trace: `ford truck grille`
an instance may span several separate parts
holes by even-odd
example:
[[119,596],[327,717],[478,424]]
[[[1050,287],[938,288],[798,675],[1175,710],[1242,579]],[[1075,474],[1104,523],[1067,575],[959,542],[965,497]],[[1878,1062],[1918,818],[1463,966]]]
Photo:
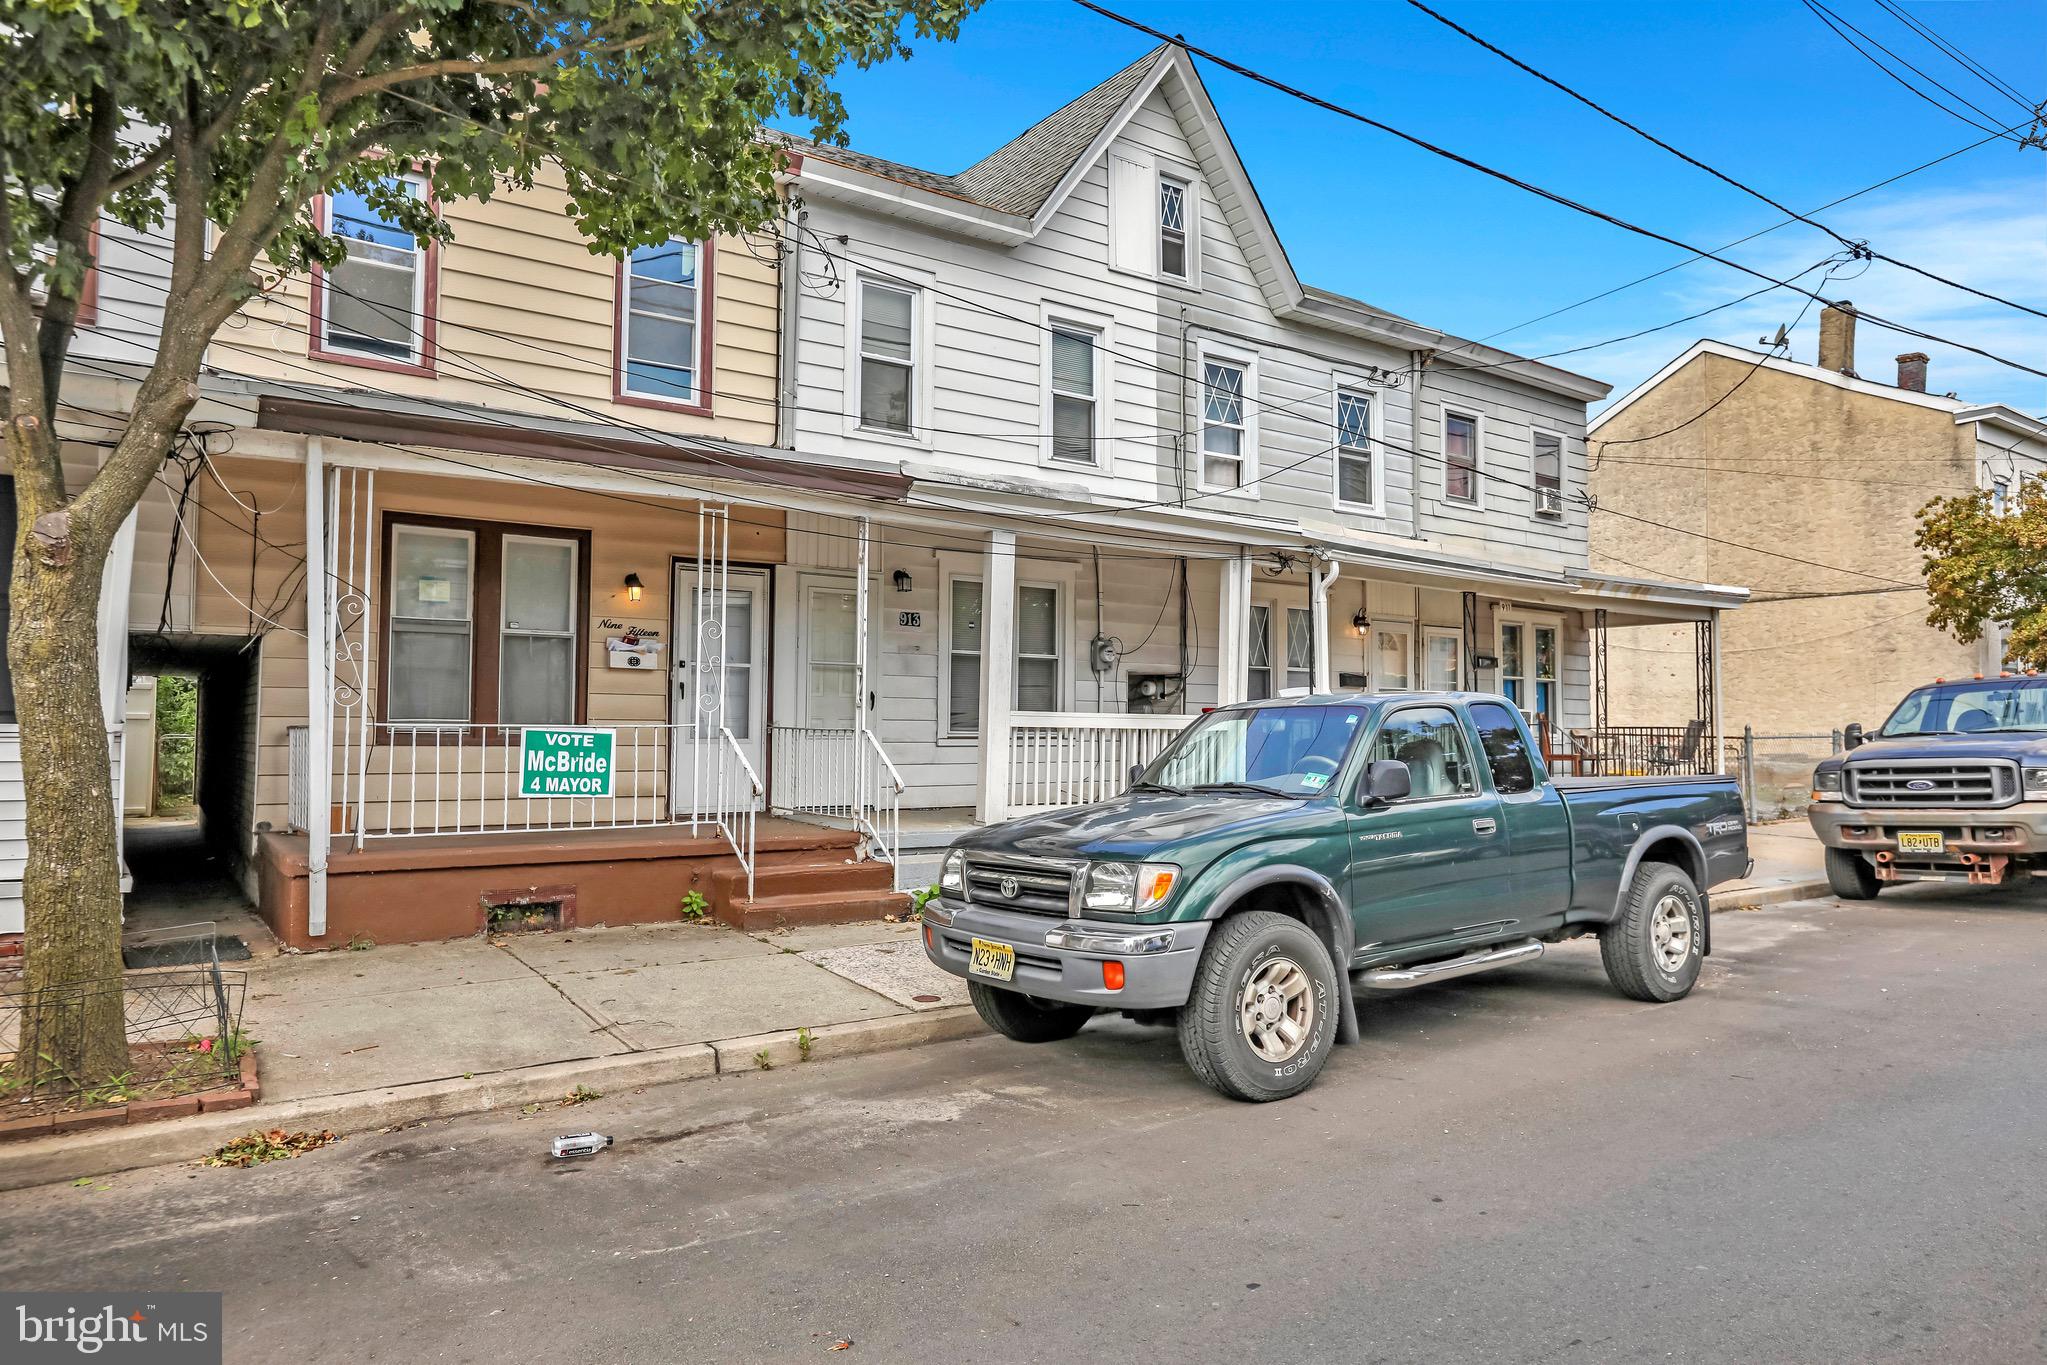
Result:
[[978,859],[970,856],[966,862],[967,900],[974,905],[1026,913],[1067,916],[1072,912],[1073,873],[1060,867],[1002,859]]
[[2007,804],[2019,798],[2019,775],[2015,764],[1993,761],[1973,763],[1876,763],[1847,765],[1848,798],[1857,805],[1876,807],[1987,807]]

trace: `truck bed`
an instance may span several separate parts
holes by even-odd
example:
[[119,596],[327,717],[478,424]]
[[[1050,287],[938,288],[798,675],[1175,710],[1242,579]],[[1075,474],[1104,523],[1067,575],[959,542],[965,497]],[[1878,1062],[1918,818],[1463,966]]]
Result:
[[1735,778],[1725,775],[1679,773],[1618,776],[1553,776],[1552,781],[1559,791],[1624,787],[1664,786],[1675,784],[1698,784],[1731,783]]

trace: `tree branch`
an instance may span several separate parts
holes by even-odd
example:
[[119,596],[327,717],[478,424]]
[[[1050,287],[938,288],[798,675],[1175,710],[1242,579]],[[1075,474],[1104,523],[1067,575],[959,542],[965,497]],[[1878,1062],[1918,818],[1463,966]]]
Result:
[[570,44],[528,57],[491,61],[460,59],[445,59],[360,78],[329,93],[322,111],[330,114],[352,100],[399,86],[454,75],[491,76],[513,74],[530,74],[558,66],[566,57],[603,55],[634,50],[656,41],[658,35],[651,33],[610,41],[596,41],[617,30],[613,26],[593,30],[586,41]]
[[45,423],[54,421],[62,386],[64,362],[75,330],[85,271],[91,269],[91,236],[114,173],[121,115],[116,98],[103,87],[96,86],[88,96],[86,157],[77,177],[65,186],[59,202],[54,244],[59,259],[67,255],[85,263],[76,285],[65,290],[49,286],[37,334],[37,346],[42,370]]

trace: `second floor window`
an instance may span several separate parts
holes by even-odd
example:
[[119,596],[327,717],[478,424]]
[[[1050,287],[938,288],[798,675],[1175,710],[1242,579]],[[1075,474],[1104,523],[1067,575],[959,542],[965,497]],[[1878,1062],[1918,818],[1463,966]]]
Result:
[[1246,369],[1238,365],[1210,360],[1203,362],[1201,453],[1201,481],[1206,487],[1233,488],[1243,485],[1247,433],[1245,415]]
[[1992,482],[1991,497],[1993,515],[2003,516],[2009,511],[2009,482],[2004,479],[1998,479]]
[[859,422],[862,427],[903,434],[912,432],[916,358],[916,293],[903,287],[866,279],[861,284],[859,299]]
[[621,395],[691,406],[705,405],[707,395],[702,381],[703,269],[706,255],[696,243],[671,241],[635,249],[624,267],[625,294],[621,311],[620,365]]
[[1443,493],[1446,500],[1475,504],[1478,500],[1478,423],[1476,417],[1446,411],[1444,418],[1444,476]]
[[1562,473],[1562,439],[1558,435],[1537,431],[1533,438],[1533,470],[1535,513],[1540,516],[1560,519],[1563,514]]
[[1097,413],[1097,348],[1094,334],[1075,328],[1056,327],[1050,332],[1051,455],[1054,460],[1082,464],[1096,463]]
[[1336,402],[1337,434],[1337,499],[1340,503],[1368,507],[1375,503],[1370,427],[1371,423],[1370,397],[1339,389]]
[[1162,276],[1185,280],[1189,275],[1188,253],[1189,241],[1188,224],[1190,188],[1187,182],[1171,176],[1161,176],[1159,182],[1159,271]]
[[[427,247],[357,190],[336,190],[327,201],[328,231],[344,239],[347,255],[342,262],[325,271],[319,343],[324,350],[400,364],[418,365],[426,359],[425,319],[428,311],[429,267]],[[409,198],[424,196],[424,181],[409,174],[395,182]]]

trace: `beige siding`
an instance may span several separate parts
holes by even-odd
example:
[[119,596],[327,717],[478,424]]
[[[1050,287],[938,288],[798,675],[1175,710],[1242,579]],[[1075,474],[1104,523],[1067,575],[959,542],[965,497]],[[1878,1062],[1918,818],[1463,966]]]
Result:
[[[666,669],[646,674],[607,668],[605,639],[635,625],[670,635],[671,562],[696,554],[696,505],[678,500],[671,508],[515,483],[490,483],[386,472],[376,479],[373,516],[408,512],[590,532],[590,597],[583,625],[590,724],[660,723],[667,719]],[[282,829],[286,822],[289,727],[307,723],[305,595],[297,570],[304,540],[301,470],[292,463],[228,458],[218,461],[223,477],[245,503],[266,509],[260,532],[267,546],[251,540],[249,517],[209,481],[199,494],[209,511],[196,519],[201,554],[218,578],[200,574],[195,609],[197,631],[239,635],[249,630],[250,607],[279,624],[263,637],[256,705],[256,756],[252,822]],[[740,508],[733,512],[730,553],[734,562],[777,563],[784,557],[784,533],[778,512]],[[622,580],[636,572],[645,584],[642,602],[629,605]],[[380,668],[374,628],[366,670],[373,694]],[[354,577],[381,598],[379,566]],[[345,495],[336,514],[345,526],[350,512]],[[370,537],[374,560],[382,531]],[[381,773],[386,755],[378,754],[374,767]]]
[[308,357],[309,278],[286,278],[223,330],[210,352],[211,362],[229,371],[309,386],[372,388],[418,397],[563,418],[590,417],[663,432],[711,434],[770,446],[775,436],[778,276],[770,255],[738,239],[720,238],[713,249],[711,417],[612,401],[617,262],[591,252],[577,235],[559,182],[506,193],[488,202],[462,201],[443,207],[454,239],[439,250],[436,291],[437,374],[429,377]]

